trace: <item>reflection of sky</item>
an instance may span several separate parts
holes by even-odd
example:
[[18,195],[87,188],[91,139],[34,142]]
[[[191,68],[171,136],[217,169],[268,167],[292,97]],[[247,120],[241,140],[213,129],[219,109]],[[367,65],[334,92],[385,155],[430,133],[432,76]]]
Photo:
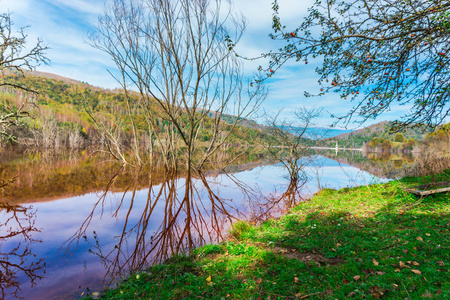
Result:
[[[130,208],[131,192],[125,194],[124,201],[116,217],[112,216],[119,204],[123,193],[115,193],[109,194],[105,201],[103,214],[101,214],[101,203],[94,212],[92,220],[86,232],[90,245],[81,238],[77,247],[72,246],[67,254],[62,246],[78,229],[92,211],[94,204],[99,200],[99,194],[93,193],[77,197],[73,197],[50,202],[36,203],[30,205],[37,209],[36,228],[42,229],[42,233],[34,233],[33,238],[42,240],[42,243],[33,243],[31,247],[37,258],[46,258],[46,278],[39,282],[37,286],[31,289],[26,278],[20,278],[24,282],[22,286],[24,298],[46,299],[52,296],[70,295],[89,286],[93,290],[100,288],[105,270],[101,264],[98,257],[88,252],[95,243],[93,236],[93,231],[97,232],[98,240],[104,254],[113,249],[122,231],[126,214]],[[229,205],[229,213],[241,218],[248,210],[248,198],[243,197],[242,191],[232,181],[237,180],[244,183],[255,191],[260,192],[264,195],[285,189],[287,183],[286,172],[281,164],[259,167],[251,170],[237,173],[230,177],[223,174],[213,178],[209,178],[209,184],[212,190]],[[370,174],[348,165],[342,165],[335,161],[324,157],[316,157],[313,161],[307,164],[306,170],[310,178],[305,191],[305,195],[311,195],[318,190],[318,180],[321,187],[334,188],[339,188],[364,184],[379,181]],[[129,227],[137,223],[147,203],[148,188],[137,192],[128,221]],[[165,201],[159,201],[156,206],[147,228],[148,236],[153,235],[163,222]],[[196,202],[199,206],[202,214],[206,219],[210,216],[211,202],[207,199],[207,194],[199,179],[194,179],[194,184],[198,190],[200,199]],[[1,248],[5,250],[17,244],[18,239],[9,239]],[[176,184],[179,195],[184,189],[185,179],[179,179]],[[186,216],[184,212],[178,219],[179,223],[183,225]],[[133,249],[133,236],[128,241],[128,249]],[[0,220],[5,219],[5,214],[0,214]],[[223,227],[229,226],[225,219]],[[212,241],[206,237],[206,242]],[[226,219],[223,215],[218,218]]]

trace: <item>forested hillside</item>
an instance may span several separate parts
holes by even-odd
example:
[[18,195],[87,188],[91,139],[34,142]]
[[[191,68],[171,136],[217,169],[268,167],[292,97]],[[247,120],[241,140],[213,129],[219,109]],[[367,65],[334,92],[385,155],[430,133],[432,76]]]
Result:
[[348,133],[341,134],[334,137],[323,140],[323,144],[332,147],[338,142],[339,147],[354,148],[361,148],[363,145],[368,144],[372,141],[375,144],[381,144],[385,141],[385,143],[406,143],[413,140],[416,141],[422,140],[426,135],[432,131],[431,129],[425,126],[419,126],[412,128],[406,128],[402,131],[398,132],[394,132],[391,130],[392,122],[385,121]]
[[[13,144],[31,146],[42,148],[80,148],[95,144],[101,144],[105,142],[98,130],[98,125],[107,126],[109,130],[114,132],[123,143],[129,143],[133,122],[141,136],[145,136],[150,140],[147,117],[136,108],[131,117],[127,112],[127,98],[121,90],[117,89],[113,90],[96,87],[83,82],[48,73],[25,71],[23,75],[19,72],[8,71],[3,74],[2,81],[25,88],[36,93],[27,92],[9,87],[0,87],[0,109],[5,110],[6,107],[18,107],[27,106],[31,117],[22,119],[19,126],[13,126],[8,128],[10,136],[15,138],[7,141],[3,140],[2,145]],[[256,144],[257,140],[265,137],[267,129],[250,120],[242,119],[229,138],[228,143],[239,146]],[[213,119],[206,119],[199,133],[200,140],[207,141],[211,138],[208,128],[212,126]],[[164,131],[168,121],[157,117],[155,124],[158,130]],[[231,115],[223,115],[223,124],[230,123],[235,117]],[[157,106],[150,104],[155,116],[159,115]],[[131,100],[139,95],[129,95]],[[214,111],[209,114],[214,117]]]

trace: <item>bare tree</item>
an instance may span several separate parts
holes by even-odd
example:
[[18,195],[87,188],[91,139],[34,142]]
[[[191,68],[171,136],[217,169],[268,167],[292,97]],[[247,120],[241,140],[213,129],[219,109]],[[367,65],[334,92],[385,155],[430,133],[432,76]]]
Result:
[[[32,92],[31,88],[8,81],[5,76],[9,72],[14,72],[23,73],[23,68],[33,69],[41,63],[49,62],[45,56],[45,52],[48,48],[43,44],[42,40],[38,39],[36,45],[29,50],[27,46],[27,35],[24,27],[15,32],[13,28],[13,24],[9,13],[0,13],[0,87],[9,87],[25,91]],[[14,125],[18,125],[20,120],[25,117],[29,116],[30,102],[28,101],[20,105],[10,105],[5,102],[0,105],[0,137],[5,137],[12,138],[8,133],[6,129],[10,126]]]
[[274,199],[270,202],[273,207],[283,200],[287,201],[290,207],[294,205],[298,200],[302,198],[301,193],[301,187],[307,182],[308,177],[305,171],[305,166],[309,161],[311,141],[308,137],[307,131],[313,124],[314,119],[320,116],[322,111],[321,109],[313,109],[309,110],[304,108],[300,108],[293,112],[293,116],[295,121],[279,120],[279,114],[272,117],[267,117],[267,124],[271,129],[271,133],[269,141],[264,145],[274,159],[282,164],[288,172],[289,180],[288,187],[281,197]]
[[[223,145],[240,120],[254,111],[265,97],[265,92],[260,84],[251,84],[242,75],[242,64],[233,51],[235,44],[241,36],[245,28],[243,19],[233,15],[228,2],[219,0],[212,1],[168,0],[115,0],[100,19],[98,31],[91,38],[92,44],[108,54],[114,61],[119,72],[111,71],[116,80],[121,84],[126,96],[127,116],[131,125],[133,140],[132,149],[137,162],[142,163],[142,154],[139,147],[141,136],[142,124],[137,124],[133,111],[146,115],[146,130],[153,141],[149,150],[151,160],[155,152],[161,154],[167,167],[176,168],[181,162],[187,171],[201,169],[209,157]],[[199,147],[200,136],[206,129],[210,137],[206,146]],[[224,122],[223,117],[225,113],[233,114],[236,118],[230,123]]]

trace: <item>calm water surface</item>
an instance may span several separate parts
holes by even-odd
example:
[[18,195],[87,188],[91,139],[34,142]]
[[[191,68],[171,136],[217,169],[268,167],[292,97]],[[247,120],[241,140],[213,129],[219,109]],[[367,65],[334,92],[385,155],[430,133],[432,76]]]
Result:
[[[130,171],[117,176],[117,166],[105,160],[102,168],[86,154],[70,159],[64,159],[45,165],[36,160],[2,161],[2,178],[16,174],[17,180],[5,189],[8,198],[0,201],[0,280],[1,295],[7,299],[67,299],[79,297],[82,293],[99,291],[106,286],[112,284],[132,270],[143,268],[153,263],[163,261],[175,253],[189,250],[196,246],[211,242],[217,243],[224,239],[228,228],[233,221],[241,219],[260,221],[272,216],[277,216],[293,204],[280,199],[288,183],[286,172],[281,165],[265,165],[261,161],[244,165],[233,174],[216,174],[195,178],[186,183],[186,178],[157,174],[150,178]],[[332,152],[321,156],[315,156],[306,169],[310,179],[303,188],[304,198],[315,193],[320,187],[339,188],[386,181],[408,166],[407,160],[392,167],[377,168],[371,159],[363,159],[359,153],[336,156]],[[192,187],[192,192],[188,200],[184,195],[186,184]],[[349,165],[352,160],[356,166]],[[370,173],[360,169],[366,168]]]

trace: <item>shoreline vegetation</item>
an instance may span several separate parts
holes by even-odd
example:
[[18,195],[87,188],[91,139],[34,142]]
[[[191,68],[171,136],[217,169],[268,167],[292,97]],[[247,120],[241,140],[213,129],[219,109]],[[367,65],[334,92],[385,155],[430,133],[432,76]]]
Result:
[[115,288],[90,294],[87,298],[118,299],[344,299],[351,298],[362,299],[417,299],[427,298],[446,299],[450,297],[450,208],[448,204],[448,193],[438,194],[423,198],[412,195],[406,189],[412,186],[438,180],[449,180],[449,175],[444,173],[440,175],[417,177],[409,177],[382,184],[376,184],[338,190],[324,189],[278,218],[259,223],[237,222],[230,231],[228,239],[217,245],[206,245],[195,250],[191,254],[172,257],[164,263],[132,274]]

